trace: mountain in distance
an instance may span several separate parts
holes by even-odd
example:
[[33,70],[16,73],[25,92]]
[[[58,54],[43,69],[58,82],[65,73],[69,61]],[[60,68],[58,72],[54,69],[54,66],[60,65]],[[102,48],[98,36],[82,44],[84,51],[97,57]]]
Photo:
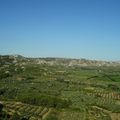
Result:
[[99,66],[97,67],[102,66],[118,66],[120,65],[120,61],[106,61],[94,60],[82,59],[84,58],[80,59],[64,58],[54,58],[50,57],[42,58],[35,58],[25,57],[21,55],[0,55],[0,64],[13,64],[13,63],[15,64],[22,63],[20,64],[24,63],[24,64],[28,63],[41,64],[56,65],[71,66],[84,66],[82,67],[87,66]]

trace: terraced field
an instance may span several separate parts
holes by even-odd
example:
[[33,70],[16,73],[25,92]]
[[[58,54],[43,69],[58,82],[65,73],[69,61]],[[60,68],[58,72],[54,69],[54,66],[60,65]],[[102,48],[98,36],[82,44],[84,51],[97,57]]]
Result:
[[52,108],[43,107],[39,106],[35,106],[27,104],[24,104],[20,102],[14,102],[14,101],[12,102],[8,101],[10,102],[6,101],[3,101],[3,103],[5,106],[4,110],[11,116],[17,113],[17,114],[21,116],[28,117],[29,119],[30,120],[43,120],[49,115],[52,110]]

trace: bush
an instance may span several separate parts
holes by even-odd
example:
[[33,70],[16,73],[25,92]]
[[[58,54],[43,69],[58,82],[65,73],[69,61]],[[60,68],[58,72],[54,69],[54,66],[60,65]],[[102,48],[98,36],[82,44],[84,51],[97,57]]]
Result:
[[119,91],[120,89],[117,85],[109,84],[108,86],[108,90],[109,89],[116,91]]
[[51,107],[58,108],[65,108],[70,107],[68,106],[72,103],[70,101],[61,99],[56,97],[51,96],[39,95],[40,96],[36,95],[26,95],[21,97],[20,96],[20,100],[23,102],[28,104],[39,105]]
[[0,95],[4,95],[6,93],[7,89],[5,88],[0,88]]
[[2,103],[0,101],[0,112],[2,112],[3,107],[4,107]]
[[0,79],[11,77],[11,76],[13,76],[8,73],[0,73]]

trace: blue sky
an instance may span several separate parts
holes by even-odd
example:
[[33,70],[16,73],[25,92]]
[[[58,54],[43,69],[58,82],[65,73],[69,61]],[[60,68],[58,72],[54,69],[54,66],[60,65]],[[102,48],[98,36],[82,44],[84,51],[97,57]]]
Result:
[[120,60],[120,0],[0,0],[0,54],[20,54],[25,56],[38,57],[57,57],[78,58],[82,58],[104,60]]

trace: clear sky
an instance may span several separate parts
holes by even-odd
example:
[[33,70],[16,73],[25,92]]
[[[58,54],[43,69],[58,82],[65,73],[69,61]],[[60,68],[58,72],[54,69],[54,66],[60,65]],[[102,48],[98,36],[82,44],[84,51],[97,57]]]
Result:
[[38,57],[57,57],[78,58],[82,58],[104,60],[120,60],[120,0],[0,0],[0,54],[20,54],[25,56]]

